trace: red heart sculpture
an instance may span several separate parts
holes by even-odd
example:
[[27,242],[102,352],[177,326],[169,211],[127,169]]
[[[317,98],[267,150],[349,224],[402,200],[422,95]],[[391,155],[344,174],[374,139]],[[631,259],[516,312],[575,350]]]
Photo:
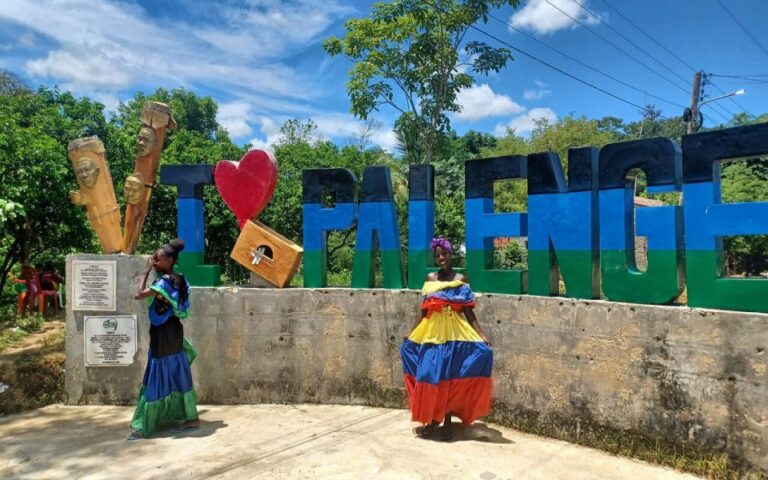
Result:
[[216,186],[222,198],[232,211],[237,219],[241,229],[249,219],[254,218],[264,209],[273,195],[277,180],[277,163],[273,154],[262,150],[249,150],[239,162],[224,160],[217,163],[214,170],[214,178]]

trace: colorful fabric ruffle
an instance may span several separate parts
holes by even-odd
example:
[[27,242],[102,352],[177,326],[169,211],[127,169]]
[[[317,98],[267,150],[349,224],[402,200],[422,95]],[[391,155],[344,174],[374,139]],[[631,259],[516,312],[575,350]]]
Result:
[[[151,324],[157,326],[162,324],[171,317],[175,316],[182,320],[188,317],[189,303],[189,295],[184,302],[179,302],[179,290],[175,287],[173,279],[170,275],[164,275],[154,281],[150,288],[155,292],[155,296],[148,300],[149,304],[149,316]],[[186,287],[188,293],[190,289],[188,281]]]
[[442,422],[448,412],[456,416],[464,423],[468,424],[489,413],[492,387],[491,376],[493,358],[492,351],[467,321],[463,314],[463,307],[475,307],[474,295],[469,285],[456,280],[451,282],[427,281],[422,290],[423,300],[420,308],[428,312],[400,349],[408,398],[413,420],[426,425],[434,421]]

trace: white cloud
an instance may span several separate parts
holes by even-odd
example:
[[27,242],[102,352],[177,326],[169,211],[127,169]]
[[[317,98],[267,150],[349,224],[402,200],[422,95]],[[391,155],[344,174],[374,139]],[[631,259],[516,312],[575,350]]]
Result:
[[393,153],[398,143],[397,137],[395,133],[392,129],[387,129],[385,130],[381,130],[375,133],[372,137],[372,141],[383,149]]
[[[576,23],[569,16],[587,25],[592,25],[601,23],[585,11],[576,3],[570,0],[529,0],[525,6],[513,14],[510,19],[511,26],[532,31],[541,34],[553,33],[559,30],[576,27]],[[582,3],[586,8],[590,8],[587,1],[583,0]]]
[[272,57],[283,54],[288,48],[312,41],[325,31],[336,19],[352,13],[354,9],[334,1],[317,2],[312,0],[279,1],[275,0],[250,0],[244,5],[228,5],[214,10],[214,16],[220,16],[227,28],[209,27],[195,29],[194,34],[219,49],[241,57],[258,58]]
[[[366,130],[365,123],[358,120],[348,114],[336,113],[311,116],[311,121],[317,126],[317,139],[326,139],[331,138],[343,141],[358,137]],[[259,120],[262,136],[253,138],[250,142],[253,148],[269,149],[281,139],[280,128],[285,119],[275,120],[262,116]],[[369,141],[385,150],[393,151],[397,143],[396,136],[392,129],[382,125],[377,129],[368,132]],[[304,122],[303,118],[300,122]]]
[[488,117],[507,115],[521,112],[526,109],[512,100],[509,96],[495,93],[488,84],[481,84],[460,91],[457,96],[458,103],[461,107],[461,111],[455,114],[456,119],[470,121],[474,121]]
[[251,112],[251,107],[249,103],[245,101],[239,100],[227,103],[222,103],[219,107],[217,116],[217,120],[228,132],[232,137],[237,138],[249,135],[254,131],[248,123]]
[[270,118],[262,116],[258,120],[260,126],[260,130],[264,138],[255,137],[249,142],[252,149],[259,149],[273,151],[273,146],[280,138],[280,127],[275,121]]
[[94,96],[95,100],[96,100],[104,105],[107,112],[112,112],[116,111],[120,103],[120,101],[117,95],[110,93],[95,93]]
[[88,89],[108,87],[126,87],[134,80],[136,72],[129,68],[118,69],[113,67],[113,61],[107,56],[99,52],[92,52],[88,55],[77,55],[71,52],[63,50],[51,51],[45,59],[31,60],[27,62],[26,69],[28,74],[40,77],[50,77],[64,81],[68,85],[72,85],[77,89]]
[[[318,127],[318,132],[324,137],[329,138],[333,137],[350,139],[354,137],[359,137],[366,128],[364,122],[358,120],[348,114],[330,114],[326,115],[313,116],[312,119]],[[369,141],[385,150],[393,151],[397,141],[395,134],[392,130],[379,124],[379,128],[369,133],[370,134]]]
[[505,124],[500,124],[496,126],[494,133],[497,136],[505,136],[508,128],[513,130],[518,134],[523,134],[531,132],[535,126],[535,120],[544,119],[551,123],[557,120],[557,115],[551,108],[534,108],[526,113],[513,118]]
[[22,47],[29,49],[34,47],[37,43],[37,39],[35,35],[31,31],[27,31],[20,36],[18,40],[18,44]]
[[[25,70],[32,77],[51,80],[79,95],[111,94],[124,93],[130,88],[160,85],[170,88],[181,86],[192,89],[214,87],[236,98],[246,98],[255,112],[266,113],[273,112],[310,113],[307,100],[319,97],[324,92],[312,88],[308,73],[283,62],[292,49],[300,49],[319,38],[331,24],[350,11],[349,7],[331,0],[317,4],[309,0],[281,1],[242,0],[214,6],[191,0],[187,22],[163,16],[151,17],[140,5],[116,0],[15,0],[4,3],[0,11],[0,26],[12,23],[28,29],[19,39],[20,45],[40,44],[41,36],[54,45],[52,49],[26,62]],[[241,122],[232,129],[246,132]],[[198,24],[191,23],[197,15]]]
[[545,97],[551,93],[551,90],[547,89],[545,83],[537,80],[533,83],[539,88],[525,90],[522,97],[526,100],[539,100]]

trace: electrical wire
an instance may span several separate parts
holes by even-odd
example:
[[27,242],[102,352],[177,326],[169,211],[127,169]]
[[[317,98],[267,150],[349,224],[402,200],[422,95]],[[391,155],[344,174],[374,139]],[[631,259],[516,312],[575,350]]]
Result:
[[608,2],[608,0],[600,0],[627,22],[640,32],[673,57],[682,63],[694,72],[698,70],[683,59],[667,48],[646,32],[634,22],[622,13],[615,7]]
[[548,4],[562,13],[573,21],[617,50],[633,60],[651,72],[665,80],[672,85],[686,93],[689,93],[687,89],[683,87],[640,60],[603,36],[566,12],[549,0],[543,0]]
[[766,55],[768,55],[768,51],[758,40],[734,14],[725,6],[721,0],[717,0],[718,3],[742,30]]
[[610,92],[604,89],[578,77],[531,54],[490,33],[485,31],[474,25],[470,25],[469,27],[481,34],[496,41],[510,49],[523,55],[545,66],[558,72],[591,88],[622,102],[639,109],[645,111],[646,107],[641,106],[616,94]]
[[503,20],[490,13],[489,17],[506,26],[512,30],[541,45],[582,66],[611,80],[621,84],[629,88],[671,105],[681,108],[686,108],[685,106],[667,99],[653,94],[604,72],[566,53],[544,42]]
[[688,85],[688,80],[670,68],[664,63],[622,33],[600,17],[585,6],[578,0],[570,0],[582,10],[594,18],[602,23],[608,28],[623,39],[673,75],[681,80],[684,84]]

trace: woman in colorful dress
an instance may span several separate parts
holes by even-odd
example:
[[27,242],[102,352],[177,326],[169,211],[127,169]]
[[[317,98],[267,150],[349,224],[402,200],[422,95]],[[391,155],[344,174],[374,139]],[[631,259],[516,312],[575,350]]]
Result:
[[[196,429],[198,416],[196,405],[196,395],[193,387],[190,364],[196,354],[184,337],[181,320],[188,317],[190,286],[182,274],[172,271],[180,253],[184,248],[184,242],[178,238],[159,248],[150,260],[135,300],[149,299],[150,345],[147,364],[137,406],[131,424],[132,431],[127,440],[134,440],[151,436],[162,421],[183,422],[182,426],[171,431],[177,433]],[[153,267],[159,276],[149,288],[146,287],[149,275]]]
[[490,411],[492,383],[491,376],[493,358],[490,343],[481,328],[474,313],[475,301],[467,277],[452,270],[452,246],[446,239],[434,239],[431,244],[439,271],[428,275],[422,291],[422,300],[419,319],[401,347],[401,355],[412,420],[421,423],[420,435],[427,437],[436,431],[440,423],[444,422],[441,437],[447,441],[452,439],[451,418],[454,414],[467,426]]

